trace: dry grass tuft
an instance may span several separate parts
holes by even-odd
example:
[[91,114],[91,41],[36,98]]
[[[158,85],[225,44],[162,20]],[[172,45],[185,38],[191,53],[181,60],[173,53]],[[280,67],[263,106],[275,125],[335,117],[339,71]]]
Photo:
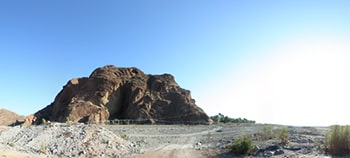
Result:
[[331,127],[331,131],[326,133],[325,136],[325,151],[332,155],[337,155],[341,156],[348,155],[350,154],[350,126],[348,125],[344,126],[338,125],[334,125]]

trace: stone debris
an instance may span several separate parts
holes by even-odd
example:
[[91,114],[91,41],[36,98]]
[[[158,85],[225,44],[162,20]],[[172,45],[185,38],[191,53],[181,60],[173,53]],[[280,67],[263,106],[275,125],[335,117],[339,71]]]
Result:
[[202,144],[201,142],[197,142],[194,146],[195,149],[197,150],[201,150]]
[[128,154],[129,148],[129,143],[102,127],[95,125],[88,125],[80,123],[69,125],[62,123],[51,123],[51,125],[43,125],[23,127],[17,126],[4,130],[0,132],[0,145],[6,148],[27,153],[51,156],[72,157],[88,157],[93,156],[102,157],[106,156],[113,157],[120,157],[123,155]]

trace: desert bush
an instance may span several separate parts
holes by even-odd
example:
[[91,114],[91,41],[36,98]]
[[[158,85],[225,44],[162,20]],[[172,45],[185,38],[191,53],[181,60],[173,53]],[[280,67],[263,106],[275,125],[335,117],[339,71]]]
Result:
[[128,135],[124,133],[124,134],[121,135],[121,138],[125,140],[128,140]]
[[279,128],[275,130],[274,129],[274,133],[278,136],[276,137],[281,140],[281,144],[288,144],[289,142],[289,132],[288,127],[282,127],[284,128]]
[[102,141],[103,144],[109,144],[110,143],[109,140],[104,138]]
[[350,127],[349,125],[343,126],[339,125],[335,125],[331,127],[331,131],[326,133],[325,136],[325,151],[333,155],[349,155],[350,153]]
[[250,137],[245,136],[240,138],[239,138],[233,142],[231,148],[231,152],[235,153],[236,154],[241,154],[245,155],[249,154],[252,150],[253,149],[252,140]]
[[208,132],[207,135],[207,141],[210,142],[211,140],[211,136],[212,138],[211,132]]
[[264,124],[259,130],[257,133],[258,140],[267,140],[275,138],[275,137],[272,125],[268,124]]
[[264,124],[259,130],[256,135],[258,141],[262,141],[272,139],[280,139],[282,145],[283,144],[288,144],[289,142],[289,130],[287,126],[280,128],[274,128],[272,125],[268,124]]
[[46,153],[47,147],[44,143],[41,143],[40,148],[40,152],[42,153]]
[[46,119],[42,118],[42,124],[46,125],[47,123]]
[[71,123],[69,117],[66,117],[66,124],[69,128],[71,125]]

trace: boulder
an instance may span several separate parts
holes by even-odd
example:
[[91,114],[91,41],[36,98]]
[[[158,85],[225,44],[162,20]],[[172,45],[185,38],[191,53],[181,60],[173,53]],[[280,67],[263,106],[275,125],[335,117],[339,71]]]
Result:
[[31,115],[26,116],[23,123],[23,126],[28,126],[32,124],[32,123],[36,121],[36,118],[33,114],[29,114]]
[[285,153],[283,150],[279,149],[277,149],[274,153],[274,155],[281,155]]
[[200,123],[207,124],[212,122],[204,111],[195,104],[195,100],[191,98],[190,91],[182,88],[176,83],[174,78],[171,74],[155,75],[147,75],[137,68],[120,68],[112,65],[108,65],[94,70],[89,77],[75,78],[69,81],[63,88],[56,97],[55,101],[35,114],[36,119],[35,124],[41,123],[42,118],[52,121],[61,122],[68,120],[76,122],[85,122],[94,123],[103,122],[107,120],[122,119],[128,119],[136,121],[151,123]]

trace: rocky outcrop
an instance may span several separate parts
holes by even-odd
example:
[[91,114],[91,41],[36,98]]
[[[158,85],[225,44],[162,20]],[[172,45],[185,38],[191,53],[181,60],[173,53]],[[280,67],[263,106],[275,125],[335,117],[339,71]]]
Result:
[[32,124],[32,123],[36,121],[36,117],[32,114],[31,114],[27,116],[26,116],[22,125],[24,126],[28,126]]
[[99,122],[107,120],[120,119],[144,120],[150,123],[156,123],[157,121],[182,122],[187,122],[210,123],[210,118],[204,112],[204,111],[195,104],[195,100],[191,98],[190,91],[181,88],[175,81],[173,76],[169,74],[157,75],[147,75],[137,68],[120,68],[110,65],[95,69],[89,77],[72,79],[67,83],[56,97],[53,103],[41,110],[35,113],[36,121],[35,123],[39,123],[43,119],[60,122],[64,122],[68,119],[77,122]]
[[8,110],[4,109],[0,109],[0,125],[14,125],[18,123],[18,122],[22,122],[24,119],[24,117],[17,114]]

